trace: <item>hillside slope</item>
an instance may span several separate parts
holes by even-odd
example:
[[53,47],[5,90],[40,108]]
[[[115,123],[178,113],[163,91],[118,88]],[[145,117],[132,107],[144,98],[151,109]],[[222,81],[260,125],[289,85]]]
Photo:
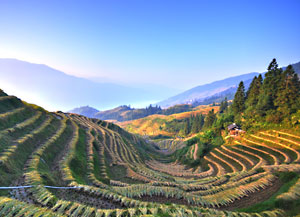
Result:
[[[152,146],[140,138],[125,131],[116,125],[107,122],[78,115],[59,112],[51,113],[37,106],[28,104],[13,96],[8,96],[0,90],[0,216],[85,216],[89,217],[102,216],[140,216],[145,215],[168,216],[287,216],[292,211],[284,206],[290,201],[298,201],[299,176],[293,173],[287,177],[286,173],[278,173],[278,171],[300,171],[300,137],[299,133],[285,130],[275,131],[263,131],[215,149],[202,159],[202,166],[192,169],[175,162],[168,163],[165,155],[155,151]],[[276,207],[266,206],[262,210],[246,212],[228,211],[238,208],[246,208],[254,204],[263,202],[274,194],[279,202]],[[197,159],[196,147],[186,154]]]
[[[181,120],[189,118],[198,114],[207,114],[210,110],[214,109],[215,113],[219,110],[219,106],[204,105],[195,108],[191,111],[174,114],[168,115],[157,114],[148,116],[148,117],[137,119],[135,120],[122,122],[117,124],[119,125],[129,132],[142,135],[155,136],[160,136],[158,135],[167,136],[178,136],[178,132],[176,133],[175,131],[179,131],[180,127],[181,129],[184,123]],[[176,128],[176,130],[171,132],[171,131],[167,129],[170,124],[172,128]]]

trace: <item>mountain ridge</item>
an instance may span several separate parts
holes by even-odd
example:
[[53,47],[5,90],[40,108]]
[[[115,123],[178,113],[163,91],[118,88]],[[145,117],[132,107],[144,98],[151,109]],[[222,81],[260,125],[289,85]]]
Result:
[[209,97],[221,92],[225,91],[230,88],[233,87],[237,86],[238,84],[241,80],[246,81],[250,79],[254,79],[252,78],[260,73],[254,72],[250,73],[237,76],[235,76],[209,83],[209,84],[200,85],[185,91],[179,94],[157,103],[159,105],[163,107],[167,107],[176,104],[189,103]]
[[[50,67],[44,64],[37,64],[15,59],[0,59],[0,74],[1,78],[0,83],[1,87],[7,91],[10,95],[17,95],[29,102],[41,105],[49,110],[61,110],[66,111],[72,108],[78,107],[79,102],[84,105],[90,105],[97,108],[108,109],[123,104],[133,104],[151,101],[155,102],[157,99],[169,96],[167,89],[160,97],[157,90],[153,90],[133,87],[128,87],[117,84],[109,83],[104,83],[94,82],[85,78],[76,77]],[[22,80],[17,78],[22,77]]]
[[70,113],[74,113],[78,114],[83,115],[90,118],[94,117],[94,115],[98,112],[100,111],[96,109],[87,105],[88,106],[81,106],[68,111],[66,112]]
[[[200,104],[207,104],[215,102],[221,102],[226,96],[228,99],[232,99],[239,83],[241,81],[245,82],[245,87],[248,88],[254,76],[266,73],[251,72],[253,73],[249,73],[230,77],[225,79],[212,82],[211,83],[197,86],[183,92],[160,102],[156,103],[158,105],[163,107],[163,108],[171,106],[177,104],[182,104],[186,103],[199,105]],[[300,78],[300,62],[296,62],[298,63],[291,64]],[[287,68],[284,65],[283,69]],[[215,101],[212,100],[215,99]]]

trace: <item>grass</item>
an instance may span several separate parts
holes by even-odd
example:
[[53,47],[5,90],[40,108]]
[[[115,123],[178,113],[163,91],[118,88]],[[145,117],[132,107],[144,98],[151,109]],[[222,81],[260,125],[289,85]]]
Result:
[[22,102],[17,98],[12,98],[14,99],[7,99],[1,102],[0,107],[0,113],[3,113],[23,106]]
[[87,162],[86,148],[85,143],[87,142],[86,131],[80,128],[79,131],[79,139],[76,145],[75,154],[74,158],[70,161],[70,168],[72,172],[72,174],[76,181],[80,184],[87,184],[89,183],[88,179],[86,175],[86,170],[87,166],[86,162]]
[[1,118],[0,130],[2,130],[13,127],[16,124],[21,122],[25,120],[34,114],[36,112],[33,110],[28,108],[24,108],[26,109],[20,112],[15,113],[14,115],[10,115],[3,118]]
[[106,161],[105,160],[106,166],[106,171],[109,178],[110,179],[123,182],[125,183],[134,184],[143,184],[144,182],[132,179],[127,177],[127,171],[126,167],[125,167],[121,165],[110,165],[111,161],[110,156],[106,153],[104,153]]
[[52,144],[47,148],[44,151],[41,157],[41,161],[40,161],[38,166],[38,170],[41,175],[43,179],[43,183],[47,185],[58,185],[57,181],[60,180],[59,177],[60,176],[59,171],[52,171],[52,168],[56,162],[57,157],[61,151],[62,152],[64,150],[65,146],[68,142],[72,135],[72,128],[68,122],[67,121],[67,126],[62,135]]
[[[274,161],[272,157],[261,152],[247,147],[246,146],[238,145],[236,146],[239,147],[239,148],[254,154],[259,156],[266,160],[267,161],[269,165],[273,165],[274,163]],[[259,149],[259,147],[257,146],[251,145],[250,143],[249,147],[254,147]]]
[[94,171],[93,171],[96,178],[97,179],[102,182],[106,184],[109,184],[109,180],[105,178],[104,179],[101,175],[101,171],[100,166],[102,166],[102,162],[101,164],[100,159],[98,152],[95,147],[96,147],[98,146],[94,145],[93,150],[93,155],[94,167]]
[[19,145],[17,151],[12,154],[5,164],[0,165],[0,185],[3,186],[9,186],[12,182],[14,180],[18,179],[23,173],[24,166],[29,157],[35,149],[40,143],[42,143],[54,133],[59,125],[59,121],[55,118],[43,131],[34,137],[29,139],[25,142]]
[[126,177],[127,173],[127,169],[124,166],[120,165],[112,165],[114,166],[110,166],[106,167],[108,168],[108,174],[109,178],[115,180],[119,180],[119,181]]
[[[235,168],[239,171],[243,170],[242,169],[242,168],[241,164],[226,156],[217,151],[214,151],[215,154],[224,160],[229,164]],[[233,156],[229,153],[222,149],[220,149],[221,153],[222,151],[223,153],[233,157],[235,156]],[[239,158],[238,159],[239,161]]]
[[[28,133],[29,133],[36,128],[44,121],[46,116],[45,115],[41,115],[41,117],[33,123],[32,124],[21,129],[17,129],[13,132],[11,132],[5,135],[2,135],[0,138],[0,145],[1,143],[0,149],[0,153],[10,145],[17,139],[15,138],[20,138]],[[22,122],[22,121],[23,120],[19,121]]]
[[278,175],[280,180],[283,184],[280,189],[267,200],[257,204],[251,206],[246,208],[240,209],[235,210],[235,211],[242,212],[260,212],[268,210],[276,209],[277,208],[286,210],[288,214],[287,216],[292,216],[300,212],[300,200],[298,200],[290,202],[286,202],[276,199],[277,196],[289,190],[289,188],[295,184],[300,175],[292,172],[280,172],[276,174]]

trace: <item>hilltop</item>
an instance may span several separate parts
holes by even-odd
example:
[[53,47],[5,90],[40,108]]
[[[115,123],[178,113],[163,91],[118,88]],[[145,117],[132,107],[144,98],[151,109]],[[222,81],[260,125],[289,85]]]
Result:
[[86,116],[86,117],[90,117],[90,118],[94,117],[95,114],[99,112],[100,111],[96,109],[89,106],[84,106],[76,108],[75,108],[67,112],[70,113],[74,113]]

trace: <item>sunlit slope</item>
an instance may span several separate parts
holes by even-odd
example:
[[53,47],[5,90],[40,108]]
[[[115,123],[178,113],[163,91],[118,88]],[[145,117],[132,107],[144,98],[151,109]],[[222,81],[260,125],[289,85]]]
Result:
[[[300,171],[299,160],[300,133],[280,129],[264,131],[234,141],[211,151],[197,168],[189,168],[176,162],[165,162],[165,156],[155,151],[152,146],[140,138],[125,131],[116,125],[107,122],[78,115],[60,113],[50,113],[36,106],[27,104],[12,96],[8,96],[0,90],[0,216],[139,216],[144,215],[169,216],[289,216],[290,210],[283,206],[291,201],[296,203],[299,199],[297,192],[299,185],[299,177],[296,173],[291,176],[287,187],[283,181],[286,175],[277,171]],[[271,194],[280,202],[261,210],[235,211],[236,208],[245,208],[268,199]],[[19,188],[4,189],[9,186],[19,186]],[[188,156],[198,158],[190,151]]]
[[219,106],[202,105],[197,107],[192,111],[175,114],[169,115],[158,115],[158,114],[135,120],[118,123],[118,124],[126,130],[132,133],[143,135],[149,135],[154,136],[156,135],[175,136],[175,133],[164,130],[164,126],[165,126],[167,122],[169,122],[173,120],[180,120],[191,117],[191,116],[199,114],[207,114],[210,110],[215,109],[213,110],[217,112],[219,110]]

